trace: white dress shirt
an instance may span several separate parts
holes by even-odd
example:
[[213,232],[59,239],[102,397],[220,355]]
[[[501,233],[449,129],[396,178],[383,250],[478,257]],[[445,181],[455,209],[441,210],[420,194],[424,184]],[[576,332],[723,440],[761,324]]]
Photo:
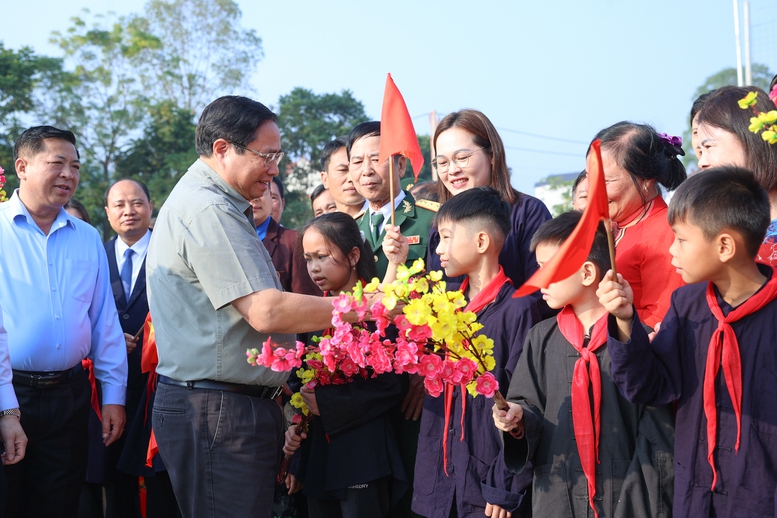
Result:
[[130,247],[124,242],[120,236],[115,240],[115,252],[117,267],[117,271],[121,273],[125,260],[125,252],[128,248],[132,249],[134,253],[132,261],[132,272],[130,294],[134,290],[135,284],[140,272],[147,253],[151,235],[151,231],[147,230],[146,234]]

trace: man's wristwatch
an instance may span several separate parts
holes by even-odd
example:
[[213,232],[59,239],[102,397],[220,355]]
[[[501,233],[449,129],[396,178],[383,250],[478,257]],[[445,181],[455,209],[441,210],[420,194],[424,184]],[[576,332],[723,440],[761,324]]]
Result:
[[12,409],[7,409],[0,412],[0,417],[3,416],[7,416],[11,415],[19,419],[21,418],[21,413],[20,408],[10,408]]

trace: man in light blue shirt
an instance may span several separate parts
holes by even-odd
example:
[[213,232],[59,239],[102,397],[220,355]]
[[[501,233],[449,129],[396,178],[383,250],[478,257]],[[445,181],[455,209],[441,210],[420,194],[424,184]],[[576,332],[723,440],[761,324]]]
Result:
[[63,206],[72,196],[78,184],[80,164],[73,133],[45,125],[25,130],[14,146],[15,167],[21,184],[10,200],[0,206],[0,276],[4,281],[0,296],[0,302],[7,331],[14,386],[21,410],[21,423],[30,439],[23,462],[5,468],[10,491],[5,516],[75,516],[86,466],[88,408],[90,404],[91,388],[81,360],[88,358],[94,362],[94,372],[102,387],[102,421],[104,442],[109,445],[121,436],[125,421],[124,407],[127,373],[126,348],[110,286],[106,254],[95,228],[65,213]]

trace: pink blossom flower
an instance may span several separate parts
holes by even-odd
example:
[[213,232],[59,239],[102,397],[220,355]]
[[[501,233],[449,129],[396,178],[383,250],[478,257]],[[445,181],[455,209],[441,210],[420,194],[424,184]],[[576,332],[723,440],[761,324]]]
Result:
[[334,299],[332,303],[336,311],[340,313],[346,313],[352,309],[352,303],[351,298],[347,295],[342,292],[339,296]]
[[409,330],[407,334],[408,339],[418,342],[424,342],[431,338],[433,334],[431,327],[428,325],[422,325],[420,326],[412,326]]
[[385,348],[381,346],[378,347],[374,347],[369,359],[369,363],[377,375],[391,371],[391,362]]
[[324,366],[323,362],[318,360],[311,359],[306,361],[307,366],[312,369],[317,370],[321,370]]
[[353,362],[360,367],[366,367],[366,360],[363,352],[358,342],[352,341],[347,347],[346,351],[348,355]]
[[425,387],[429,395],[433,397],[438,397],[441,395],[444,386],[442,380],[438,377],[424,377],[424,383]]
[[472,379],[472,378],[477,371],[478,366],[474,361],[468,358],[462,358],[455,362],[457,371],[461,374],[461,379],[460,377],[459,383],[464,384],[468,384]]
[[495,393],[498,389],[498,384],[495,378],[492,373],[486,372],[478,377],[476,381],[476,389],[477,393],[483,395],[487,397],[493,397]]
[[427,377],[435,377],[440,373],[442,365],[442,361],[440,357],[434,354],[427,354],[422,357],[419,363],[419,370],[421,374]]
[[329,372],[330,371],[322,370],[317,372],[317,380],[318,384],[323,385],[325,385],[330,384],[331,380],[331,376]]
[[772,89],[769,94],[769,98],[776,104],[777,104],[777,84],[775,84],[775,85]]
[[459,384],[462,378],[462,374],[456,367],[456,362],[449,360],[443,360],[442,367],[440,373],[443,381],[454,384]]
[[353,376],[359,372],[359,367],[350,358],[346,357],[340,364],[340,369],[345,376],[349,377]]
[[411,328],[411,325],[404,314],[403,314],[396,317],[394,321],[395,324],[401,333]]

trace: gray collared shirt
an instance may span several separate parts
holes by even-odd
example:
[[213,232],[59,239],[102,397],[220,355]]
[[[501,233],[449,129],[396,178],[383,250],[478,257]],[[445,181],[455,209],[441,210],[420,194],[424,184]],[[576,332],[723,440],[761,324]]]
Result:
[[[274,372],[267,368],[250,366],[246,360],[246,348],[260,348],[268,336],[253,329],[230,303],[237,299],[267,288],[282,289],[269,255],[257,235],[252,221],[250,204],[205,163],[198,159],[174,188],[157,216],[146,261],[149,305],[155,330],[159,359],[157,373],[182,381],[207,379],[234,383],[279,386],[288,378],[288,372]],[[294,344],[294,335],[272,334],[273,341],[287,348]]]

